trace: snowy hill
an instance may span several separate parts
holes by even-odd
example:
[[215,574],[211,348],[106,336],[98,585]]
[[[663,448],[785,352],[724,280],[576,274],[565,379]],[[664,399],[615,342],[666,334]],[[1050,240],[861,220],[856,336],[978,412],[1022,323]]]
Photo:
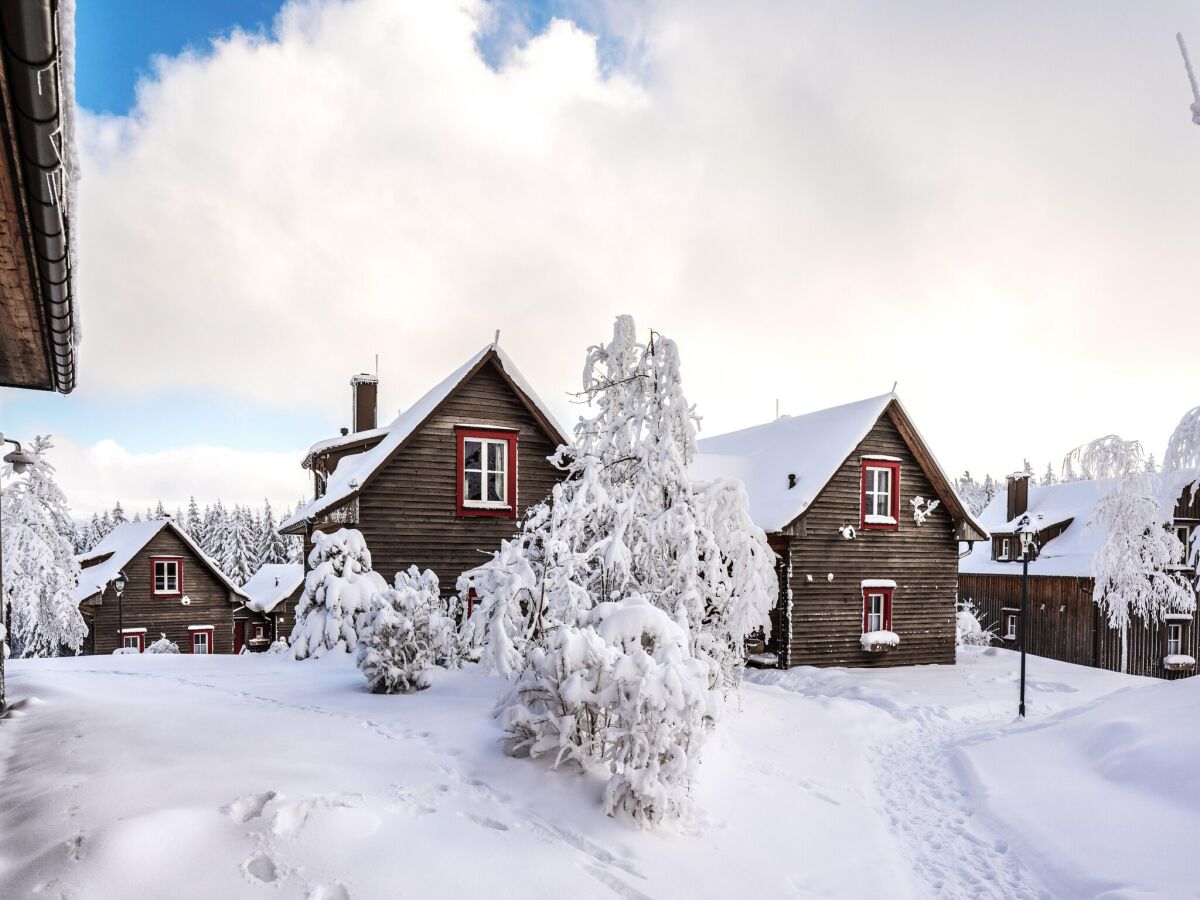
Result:
[[729,897],[734,896],[886,897],[1092,895],[1104,890],[1169,894],[1189,887],[1185,843],[1200,825],[1197,779],[1190,765],[1200,747],[1200,682],[1162,683],[1036,659],[1030,662],[1031,719],[1015,724],[1017,656],[1001,649],[966,652],[956,666],[871,671],[798,669],[754,673],[722,728],[706,748],[695,798],[701,816],[682,830],[643,834],[602,815],[599,800],[605,779],[504,757],[491,711],[504,683],[468,667],[414,696],[371,696],[348,658],[298,662],[276,656],[138,656],[12,661],[10,693],[21,704],[0,726],[6,802],[0,813],[0,880],[11,897],[42,890],[50,896],[379,898],[405,896]]

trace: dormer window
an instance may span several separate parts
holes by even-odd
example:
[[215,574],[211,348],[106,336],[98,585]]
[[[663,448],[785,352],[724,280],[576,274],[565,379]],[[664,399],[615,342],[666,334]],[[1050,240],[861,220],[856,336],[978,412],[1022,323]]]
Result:
[[879,530],[897,530],[899,518],[899,496],[900,462],[864,459],[862,465],[862,496],[861,500],[862,516],[861,524],[863,528]]
[[182,560],[177,557],[155,557],[151,559],[152,577],[152,594],[156,596],[179,596],[182,592]]
[[456,431],[458,446],[458,512],[464,516],[486,516],[516,518],[516,455],[517,437],[516,432],[469,427],[459,427]]
[[1174,563],[1181,567],[1187,567],[1190,549],[1189,544],[1191,532],[1189,526],[1185,524],[1177,524],[1172,526],[1172,530],[1176,537],[1182,545],[1182,549],[1181,556]]

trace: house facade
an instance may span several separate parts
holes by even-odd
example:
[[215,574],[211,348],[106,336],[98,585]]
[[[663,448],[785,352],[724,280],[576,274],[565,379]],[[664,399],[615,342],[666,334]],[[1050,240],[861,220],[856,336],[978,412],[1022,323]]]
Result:
[[240,653],[244,649],[250,652],[263,652],[276,640],[288,638],[295,623],[295,606],[304,589],[305,573],[303,564],[299,563],[265,564],[241,587],[248,599],[234,610],[234,653]]
[[785,668],[798,665],[871,667],[955,662],[956,585],[959,541],[986,541],[987,532],[969,513],[895,394],[889,394],[801,416],[785,416],[767,424],[702,440],[692,473],[696,478],[734,477],[746,484],[753,521],[762,527],[778,557],[780,600],[772,615],[772,634],[753,661]]
[[306,560],[314,531],[350,527],[361,531],[371,552],[374,569],[390,582],[396,573],[413,565],[436,572],[444,595],[453,594],[458,576],[477,565],[514,533],[525,511],[545,498],[561,474],[546,459],[566,440],[560,427],[510,359],[498,346],[490,343],[385,427],[378,427],[375,418],[377,383],[373,376],[358,376],[351,381],[353,432],[314,445],[302,464],[313,474],[314,500],[280,525],[281,533],[304,536]]
[[[248,599],[170,518],[124,523],[113,529],[94,549],[77,557],[82,570],[74,596],[89,627],[84,653],[109,654],[121,646],[141,652],[162,635],[177,644],[181,653],[205,654],[234,652],[234,609]],[[112,582],[123,571],[127,585],[119,598]]]
[[[1176,613],[1161,622],[1146,622],[1136,618],[1125,636],[1109,627],[1103,610],[1094,601],[1093,557],[1106,537],[1101,529],[1089,526],[1096,504],[1114,486],[1112,481],[1075,481],[1057,485],[1031,486],[1027,474],[1010,475],[1005,492],[998,493],[980,517],[993,536],[991,541],[976,545],[959,563],[959,594],[979,607],[984,626],[994,628],[1000,644],[1021,649],[1022,549],[1017,533],[1020,520],[1028,514],[1037,531],[1029,556],[1029,619],[1026,652],[1070,663],[1120,671],[1124,640],[1129,674],[1177,679],[1194,674],[1200,653],[1200,639],[1191,613]],[[1187,547],[1200,523],[1200,496],[1186,489],[1175,500],[1171,527]],[[1176,565],[1177,577],[1195,579],[1195,573],[1181,556]]]

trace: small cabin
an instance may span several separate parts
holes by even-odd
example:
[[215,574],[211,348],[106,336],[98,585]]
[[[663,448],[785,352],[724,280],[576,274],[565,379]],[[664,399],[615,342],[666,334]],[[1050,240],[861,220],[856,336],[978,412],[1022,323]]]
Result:
[[[180,653],[208,654],[234,652],[234,609],[248,599],[170,518],[119,524],[90,551],[76,557],[82,570],[74,596],[89,628],[84,653],[109,654],[121,647],[140,652],[163,635],[178,645]],[[119,596],[113,582],[122,571],[127,582]]]
[[[1106,539],[1106,531],[1090,524],[1096,505],[1116,484],[1110,480],[1080,480],[1051,485],[1032,485],[1027,473],[1009,475],[1005,491],[998,492],[980,516],[992,536],[990,541],[976,545],[959,564],[959,594],[978,605],[983,625],[993,630],[1000,645],[1021,649],[1022,570],[1026,561],[1018,532],[1019,521],[1028,516],[1037,531],[1028,552],[1028,653],[1070,663],[1120,671],[1122,656],[1122,635],[1108,626],[1106,615],[1095,602],[1094,555]],[[1193,613],[1173,613],[1160,623],[1135,620],[1125,636],[1129,674],[1172,679],[1194,675],[1200,652],[1200,636],[1193,624]],[[1187,549],[1200,524],[1200,496],[1187,489],[1176,498],[1172,489],[1163,506],[1174,504],[1171,528]],[[1184,552],[1174,567],[1180,578],[1196,579]]]
[[785,668],[802,665],[868,667],[955,662],[957,565],[959,541],[987,541],[987,532],[967,510],[895,393],[798,416],[783,416],[762,425],[701,440],[692,473],[695,478],[735,477],[743,482],[748,493],[752,520],[765,531],[778,559],[779,604],[772,614],[772,634],[750,663]]
[[504,351],[493,343],[483,348],[382,428],[376,422],[378,379],[367,374],[352,378],[351,431],[313,445],[302,464],[313,476],[314,499],[281,525],[280,533],[304,536],[306,560],[314,531],[351,527],[361,532],[372,555],[373,568],[391,583],[395,574],[413,565],[436,572],[444,595],[453,594],[459,574],[475,567],[516,531],[525,510],[546,498],[561,475],[548,459],[566,439],[549,410]]
[[305,573],[303,564],[299,563],[265,564],[241,587],[248,599],[234,611],[234,653],[241,653],[243,648],[250,652],[263,652],[276,640],[288,638],[295,623],[295,606],[304,589]]

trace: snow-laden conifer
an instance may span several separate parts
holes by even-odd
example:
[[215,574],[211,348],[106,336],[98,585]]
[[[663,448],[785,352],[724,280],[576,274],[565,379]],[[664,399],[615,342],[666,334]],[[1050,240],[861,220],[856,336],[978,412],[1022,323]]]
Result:
[[272,564],[279,564],[287,562],[287,550],[283,536],[278,533],[276,521],[269,500],[265,500],[258,532],[256,560],[254,567],[255,571],[265,565]]
[[12,653],[21,657],[54,656],[79,650],[88,630],[72,595],[81,571],[74,555],[74,529],[65,495],[54,480],[54,468],[46,456],[53,446],[48,436],[37,436],[27,449],[34,460],[24,476],[14,476],[10,465],[0,475],[5,481],[0,509],[3,537],[3,595],[0,600],[9,611],[8,636]]
[[408,571],[396,573],[394,586],[372,596],[365,610],[359,614],[356,627],[358,641],[356,660],[373,693],[408,693],[429,687],[435,669],[455,668],[458,663],[458,644],[455,621],[448,603],[440,594],[438,579],[431,570],[420,571],[413,565]]
[[351,652],[357,647],[356,618],[368,605],[373,595],[387,590],[387,583],[372,567],[370,553],[360,532],[353,529],[341,529],[331,534],[315,531],[312,536],[314,546],[309,556],[305,588],[297,604],[296,620],[290,640],[294,657],[299,660],[320,656],[330,651]]
[[179,649],[177,643],[171,641],[166,637],[165,633],[160,633],[160,638],[148,645],[145,652],[149,654],[179,654]]

